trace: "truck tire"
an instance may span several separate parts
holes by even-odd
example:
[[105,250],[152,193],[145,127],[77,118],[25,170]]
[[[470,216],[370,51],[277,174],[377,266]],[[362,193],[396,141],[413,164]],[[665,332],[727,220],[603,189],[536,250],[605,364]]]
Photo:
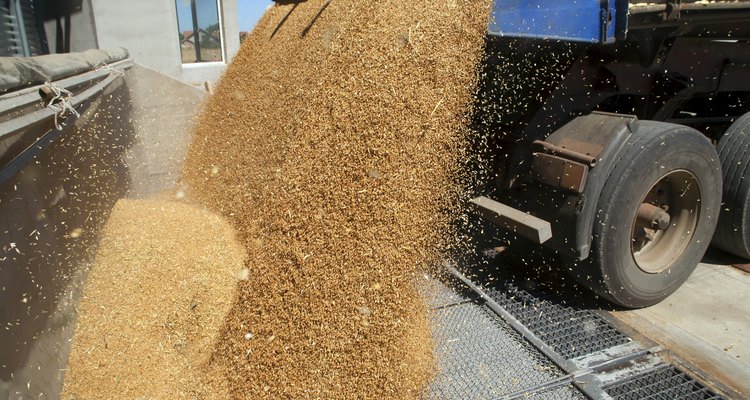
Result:
[[750,113],[746,113],[732,124],[719,140],[717,148],[723,171],[723,202],[717,228],[712,241],[712,246],[750,260]]
[[[578,278],[603,297],[619,305],[630,308],[646,307],[660,302],[676,290],[688,277],[700,261],[709,244],[715,228],[721,200],[721,167],[714,147],[706,137],[694,129],[679,125],[650,121],[642,121],[632,143],[615,166],[598,200],[598,210],[593,231],[592,251],[588,259],[587,276]],[[639,210],[646,214],[651,213],[650,217],[639,216]],[[661,218],[654,221],[654,215]]]

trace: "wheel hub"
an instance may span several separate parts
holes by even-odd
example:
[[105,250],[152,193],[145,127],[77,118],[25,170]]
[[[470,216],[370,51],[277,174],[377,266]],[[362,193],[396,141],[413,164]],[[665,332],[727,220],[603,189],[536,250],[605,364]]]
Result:
[[659,273],[669,268],[673,263],[686,248],[690,241],[696,228],[700,213],[701,193],[698,181],[692,173],[684,170],[676,170],[668,173],[658,180],[646,194],[635,214],[632,230],[631,249],[634,260],[640,269],[648,273]]
[[664,230],[668,228],[670,224],[670,216],[665,210],[650,203],[642,203],[638,210],[637,225],[643,228],[651,230]]

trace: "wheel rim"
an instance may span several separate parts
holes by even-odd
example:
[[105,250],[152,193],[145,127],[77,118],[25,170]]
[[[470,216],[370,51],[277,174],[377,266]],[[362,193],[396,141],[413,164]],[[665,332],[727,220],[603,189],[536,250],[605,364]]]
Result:
[[683,252],[691,241],[700,216],[701,191],[697,178],[691,173],[684,170],[676,170],[668,173],[660,178],[644,196],[639,211],[650,210],[656,215],[667,218],[666,221],[661,218],[661,226],[667,229],[661,229],[654,219],[647,223],[638,210],[633,220],[631,234],[631,252],[636,265],[644,272],[654,274],[660,273],[669,268],[672,264]]

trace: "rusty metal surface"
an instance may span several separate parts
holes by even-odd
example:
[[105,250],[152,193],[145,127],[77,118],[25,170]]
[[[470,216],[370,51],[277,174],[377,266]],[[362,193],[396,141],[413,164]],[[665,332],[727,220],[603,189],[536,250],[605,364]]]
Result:
[[637,226],[650,229],[666,230],[670,224],[670,217],[668,213],[661,208],[649,203],[642,203],[638,210],[637,217]]
[[[547,142],[539,140],[536,140],[532,143],[544,152],[551,155],[556,155],[562,158],[568,159],[591,167],[595,166],[597,160],[595,155],[579,151],[579,150],[571,147],[567,147],[561,144],[560,146]],[[598,146],[598,151],[596,151],[596,155],[600,153],[603,148],[604,147]],[[571,139],[566,138],[568,143],[572,143]],[[596,146],[595,144],[585,146],[588,147]],[[583,142],[578,142],[585,145]]]
[[568,149],[581,154],[584,154],[595,159],[596,159],[600,156],[604,149],[602,145],[597,143],[582,141],[569,137],[564,137],[560,140],[559,147],[564,149]]
[[581,163],[553,155],[542,153],[534,153],[532,164],[532,175],[535,180],[551,186],[558,187],[578,193],[582,193],[585,187],[588,174],[588,167]]

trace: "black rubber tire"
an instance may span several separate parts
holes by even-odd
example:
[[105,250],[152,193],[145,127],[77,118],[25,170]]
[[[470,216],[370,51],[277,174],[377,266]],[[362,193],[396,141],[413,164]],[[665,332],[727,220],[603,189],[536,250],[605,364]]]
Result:
[[[578,271],[578,280],[611,302],[629,308],[640,308],[658,303],[674,292],[689,276],[700,261],[709,244],[715,228],[721,200],[721,167],[714,147],[706,137],[694,129],[679,125],[650,121],[642,121],[631,145],[618,162],[608,179],[598,201],[598,210],[593,231],[592,249],[589,258],[582,263],[588,267]],[[633,225],[638,208],[646,195],[657,182],[672,171],[689,171],[698,183],[700,191],[700,211],[694,231],[686,246],[681,250],[674,250],[674,258],[659,272],[647,273],[638,266],[631,247]],[[588,276],[581,276],[581,272],[588,272]]]
[[717,148],[722,167],[724,180],[723,203],[717,227],[712,242],[713,246],[743,258],[750,259],[750,113],[746,113],[732,124],[719,140]]

